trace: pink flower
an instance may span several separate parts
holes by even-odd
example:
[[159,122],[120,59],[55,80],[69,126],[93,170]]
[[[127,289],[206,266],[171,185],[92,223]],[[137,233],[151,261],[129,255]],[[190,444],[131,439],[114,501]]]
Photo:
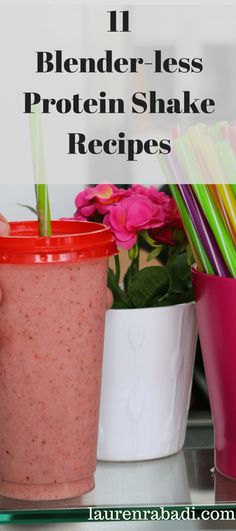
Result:
[[77,209],[76,213],[74,215],[75,219],[85,220],[90,218],[97,213],[101,215],[105,215],[108,211],[110,205],[121,200],[125,196],[129,195],[129,190],[119,189],[115,185],[109,184],[99,184],[94,187],[88,187],[77,195],[75,202]]
[[164,205],[168,203],[170,199],[170,197],[163,192],[158,191],[156,187],[154,186],[146,187],[142,185],[138,184],[134,185],[132,185],[131,189],[131,193],[137,194],[144,195],[150,199],[154,204],[160,205]]
[[104,219],[104,223],[108,225],[114,233],[117,241],[117,245],[129,250],[136,242],[138,233],[143,230],[153,227],[162,226],[164,222],[163,212],[159,211],[159,209],[147,196],[136,193],[124,198],[116,204],[110,205],[109,210]]
[[173,246],[177,243],[176,242],[174,238],[174,232],[173,228],[163,227],[165,228],[158,229],[156,228],[150,229],[149,234],[154,241],[158,244],[163,244]]
[[175,228],[183,228],[174,200],[163,192],[159,192],[154,186],[147,187],[137,184],[132,186],[127,190],[118,188],[112,184],[99,184],[94,187],[88,187],[77,195],[75,202],[77,209],[73,218],[84,221],[94,219],[94,218],[107,224],[115,234],[118,245],[128,250],[136,243],[139,232],[145,230],[149,230],[152,237],[158,242],[174,245],[175,241],[173,236]]
[[164,209],[166,218],[165,221],[165,225],[161,228],[151,228],[149,231],[150,236],[159,244],[164,244],[173,246],[177,243],[174,237],[174,233],[175,229],[183,229],[183,227],[181,219],[174,200],[173,198],[168,197],[168,202],[165,204]]
[[174,199],[168,195],[163,192],[158,191],[155,186],[146,187],[138,184],[131,187],[131,192],[135,194],[141,194],[149,198],[158,208],[159,212],[159,216],[163,216],[165,223],[169,225],[173,220],[175,228],[182,228],[182,223]]

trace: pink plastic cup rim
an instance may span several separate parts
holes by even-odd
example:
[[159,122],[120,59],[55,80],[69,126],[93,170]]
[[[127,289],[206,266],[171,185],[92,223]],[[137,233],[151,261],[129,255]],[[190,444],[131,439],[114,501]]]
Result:
[[209,274],[198,270],[196,265],[193,265],[191,269],[192,273],[194,277],[198,277],[204,280],[209,279],[207,280],[212,280],[220,282],[231,282],[231,283],[236,281],[236,278],[232,277],[224,277],[216,275]]

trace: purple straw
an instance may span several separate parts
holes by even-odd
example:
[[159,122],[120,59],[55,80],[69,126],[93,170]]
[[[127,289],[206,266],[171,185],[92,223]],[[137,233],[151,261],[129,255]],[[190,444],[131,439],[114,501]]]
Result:
[[207,253],[212,266],[216,273],[220,276],[230,276],[227,268],[220,252],[217,244],[211,229],[205,215],[198,204],[190,185],[179,185],[182,195],[189,209],[192,218],[195,223],[197,229],[200,237]]
[[[216,274],[223,277],[229,277],[230,275],[219,249],[215,238],[204,213],[198,203],[195,197],[190,185],[186,184],[178,184],[177,185],[187,207],[192,220],[195,225],[206,252],[213,268]],[[176,170],[175,175],[178,174],[183,177],[183,172],[176,155],[172,152],[170,156],[169,156],[172,167],[174,166]]]

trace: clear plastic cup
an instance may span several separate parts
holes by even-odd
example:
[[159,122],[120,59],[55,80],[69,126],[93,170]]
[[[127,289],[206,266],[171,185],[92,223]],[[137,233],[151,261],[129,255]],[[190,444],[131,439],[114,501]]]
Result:
[[117,253],[113,236],[105,226],[95,223],[59,221],[52,223],[53,237],[40,239],[37,235],[37,222],[11,223],[11,237],[0,237],[0,284],[3,294],[0,310],[0,494],[9,497],[32,500],[62,499],[81,495],[94,487],[94,473],[96,465],[96,456],[105,312],[108,306],[107,277],[108,256]]

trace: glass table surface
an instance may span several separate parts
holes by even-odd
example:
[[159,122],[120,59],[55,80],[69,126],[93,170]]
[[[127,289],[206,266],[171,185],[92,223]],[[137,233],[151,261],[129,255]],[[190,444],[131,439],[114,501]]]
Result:
[[[18,524],[28,524],[45,523],[51,527],[50,522],[78,522],[83,519],[83,510],[88,507],[124,507],[168,505],[168,506],[198,504],[202,505],[225,504],[236,503],[236,482],[228,479],[215,472],[213,466],[214,461],[213,448],[213,429],[210,419],[204,419],[200,422],[193,420],[189,422],[184,449],[177,454],[166,458],[156,460],[137,462],[98,462],[95,479],[96,483],[95,489],[82,497],[63,501],[47,502],[27,502],[0,497],[0,523],[9,531],[9,525],[13,528]],[[236,522],[204,522],[204,527],[200,527],[200,522],[158,522],[158,529],[236,529]],[[117,522],[113,524],[106,523],[104,528],[108,531],[110,527],[125,530],[130,528],[135,522]],[[82,523],[76,524],[69,523],[65,529],[74,529],[74,527],[87,530],[91,528],[91,524]],[[140,529],[152,529],[154,522],[138,523]],[[101,530],[100,523],[96,523],[96,529]],[[60,530],[65,528],[60,526]]]

